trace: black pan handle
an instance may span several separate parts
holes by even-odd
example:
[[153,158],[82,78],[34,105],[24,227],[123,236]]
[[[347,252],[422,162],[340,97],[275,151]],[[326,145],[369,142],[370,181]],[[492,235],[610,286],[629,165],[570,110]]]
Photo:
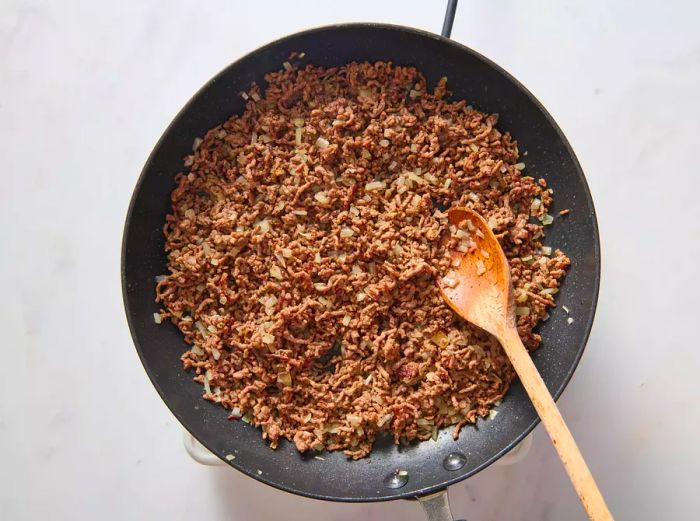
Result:
[[446,38],[450,38],[451,34],[457,6],[459,0],[448,0],[447,7],[443,24],[441,35]]

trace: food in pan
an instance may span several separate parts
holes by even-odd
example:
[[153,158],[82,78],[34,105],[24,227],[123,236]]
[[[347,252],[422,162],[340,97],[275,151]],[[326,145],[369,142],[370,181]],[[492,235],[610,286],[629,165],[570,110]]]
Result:
[[496,339],[458,318],[442,300],[435,281],[450,269],[445,236],[457,233],[458,249],[469,245],[467,233],[448,229],[445,208],[465,205],[478,211],[494,230],[510,262],[519,332],[527,348],[535,349],[542,339],[532,328],[546,316],[570,261],[563,252],[543,245],[544,227],[551,223],[552,192],[544,180],[528,176],[513,137],[497,129],[497,116],[480,112],[465,101],[450,101],[445,78],[431,90],[418,69],[379,62],[353,63],[337,68],[285,63],[284,70],[268,74],[264,93],[255,85],[244,95],[247,109],[197,140],[172,193],[172,210],[164,226],[169,273],[157,281],[158,321],[170,318],[191,347],[181,358],[204,388],[204,398],[229,409],[230,418],[259,426],[273,449],[285,437],[300,450],[342,450],[353,459],[369,455],[377,434],[386,430],[397,442],[435,438],[440,427],[452,426],[455,438],[463,426],[489,414],[506,392],[515,374]]

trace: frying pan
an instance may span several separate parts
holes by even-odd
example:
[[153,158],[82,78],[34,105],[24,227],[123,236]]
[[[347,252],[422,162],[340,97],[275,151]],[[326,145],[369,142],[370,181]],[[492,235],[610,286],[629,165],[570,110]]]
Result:
[[[382,501],[403,498],[421,498],[427,514],[434,519],[451,519],[445,492],[447,487],[479,472],[512,449],[538,424],[538,418],[520,383],[514,381],[495,418],[464,428],[458,440],[453,440],[450,427],[441,431],[437,440],[398,446],[388,437],[379,437],[370,456],[354,462],[340,452],[324,453],[322,459],[297,452],[293,444],[282,440],[277,450],[271,450],[257,429],[245,423],[229,421],[225,409],[201,399],[202,389],[181,366],[180,356],[187,348],[179,331],[171,324],[155,325],[152,316],[159,309],[154,300],[154,277],[167,271],[162,227],[169,209],[175,174],[183,170],[182,159],[190,152],[194,138],[244,110],[244,100],[238,95],[254,81],[265,87],[264,74],[278,69],[293,51],[306,52],[305,61],[326,67],[339,66],[352,61],[385,61],[418,67],[432,86],[445,75],[454,99],[465,99],[482,111],[500,114],[499,129],[511,132],[526,155],[527,174],[545,178],[555,194],[554,216],[564,207],[572,210],[567,217],[557,217],[547,231],[546,244],[563,249],[573,262],[556,299],[559,306],[539,328],[544,341],[532,358],[555,399],[559,397],[570,379],[582,355],[594,318],[600,278],[600,250],[596,217],[588,186],[574,152],[552,117],[524,86],[493,62],[470,49],[449,39],[455,2],[450,2],[442,36],[407,27],[369,23],[341,24],[303,31],[270,43],[229,65],[199,90],[169,125],[148,159],[135,188],[126,219],[122,250],[122,279],[125,308],[134,343],[146,371],[166,405],[191,434],[218,457],[236,456],[227,464],[259,481],[289,492],[318,499],[348,502]],[[570,325],[560,305],[567,305],[575,319]]]

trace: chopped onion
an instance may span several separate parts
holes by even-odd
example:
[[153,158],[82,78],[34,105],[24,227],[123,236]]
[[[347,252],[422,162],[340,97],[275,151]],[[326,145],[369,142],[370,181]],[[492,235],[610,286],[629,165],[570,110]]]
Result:
[[432,174],[428,173],[427,173],[423,175],[423,177],[424,179],[433,184],[439,184],[439,179]]
[[569,310],[570,311],[568,307],[564,305],[563,304],[562,309],[566,312],[564,313],[569,314]]
[[541,200],[537,198],[535,198],[532,200],[531,207],[531,213],[534,213],[538,211],[541,206]]
[[390,143],[387,139],[383,139],[379,141],[379,145],[382,147],[388,147]]
[[483,257],[488,259],[489,257],[490,259],[490,254],[487,250],[483,249],[480,250]]
[[452,180],[453,179],[446,179],[444,183],[444,188],[447,189],[451,186]]
[[479,151],[479,147],[476,144],[472,143],[468,145],[473,152],[477,152]]
[[292,213],[299,216],[305,216],[307,215],[307,211],[305,210],[294,210]]
[[368,191],[372,191],[382,189],[386,186],[384,182],[378,181],[372,181],[374,182],[367,183],[365,186],[365,190]]
[[219,360],[221,355],[220,351],[218,349],[214,348],[212,348],[212,353],[213,357],[215,360]]
[[488,218],[488,226],[493,230],[498,226],[498,222],[494,215]]
[[327,284],[323,283],[314,283],[314,288],[318,291],[323,291],[327,289]]
[[359,302],[361,302],[366,299],[366,295],[364,292],[360,291],[361,292],[358,292],[356,296],[356,300]]
[[261,232],[266,233],[270,231],[270,227],[268,219],[264,219],[260,221],[255,225],[260,229]]
[[251,95],[252,99],[257,102],[259,102],[261,99],[261,97],[255,92],[254,91]]
[[494,409],[491,409],[489,412],[489,419],[492,420],[498,415],[498,411]]
[[486,269],[484,263],[481,259],[478,259],[475,264],[476,264],[477,271],[477,275],[481,276],[482,275],[486,272]]
[[284,61],[286,62],[283,62],[283,66],[285,70],[289,72],[293,70],[292,66],[288,61]]
[[275,341],[275,336],[271,334],[267,333],[263,333],[261,336],[262,342],[266,344],[273,344]]
[[342,320],[342,324],[347,327],[350,323],[351,322],[351,318],[349,315],[345,315]]
[[542,290],[541,289],[540,294],[545,295],[555,294],[558,293],[558,288],[546,288]]
[[246,92],[242,92],[240,93],[241,97],[245,100],[248,100],[249,98],[248,94]]
[[269,271],[271,276],[279,280],[283,280],[283,276],[280,267],[276,265],[272,265]]
[[340,230],[340,237],[343,238],[347,238],[353,236],[354,232],[351,228],[345,227]]
[[235,458],[236,457],[232,454],[227,454],[225,457],[226,460],[229,461],[233,461]]
[[521,162],[517,163],[513,166],[518,170],[521,171],[525,169],[525,163]]
[[316,145],[320,150],[326,149],[329,145],[329,141],[324,138],[320,137],[316,140]]
[[303,127],[305,123],[304,119],[300,118],[293,118],[293,124],[297,127]]
[[552,248],[547,246],[543,246],[541,249],[542,253],[543,254],[547,256],[551,255],[552,251]]
[[568,317],[567,319],[567,323],[570,324],[571,324],[575,321],[574,320],[572,317]]
[[410,145],[410,151],[413,153],[417,153],[418,151],[418,145],[414,143]]
[[295,142],[297,146],[300,146],[302,143],[302,128],[297,127],[295,130]]
[[259,135],[255,132],[253,132],[251,136],[251,139],[250,144],[253,145],[257,142],[258,136]]
[[209,380],[208,375],[205,374],[203,382],[205,392],[208,394],[211,394],[211,389]]
[[359,427],[362,421],[362,418],[357,415],[349,414],[346,416],[346,420],[347,418],[349,424],[354,428],[355,428]]
[[381,428],[382,427],[394,418],[392,413],[389,413],[385,415],[377,422],[377,426]]
[[325,192],[322,191],[317,193],[314,196],[315,199],[322,204],[327,204],[330,200]]
[[540,219],[543,225],[546,226],[552,224],[553,220],[553,217],[549,214],[544,214]]
[[349,210],[350,213],[355,216],[359,216],[360,215],[360,211],[357,207],[353,206],[351,206]]
[[281,250],[283,257],[288,258],[292,258],[293,254],[291,249],[287,248],[284,248]]
[[153,314],[154,322],[157,324],[161,324],[162,320],[160,313],[155,313]]
[[194,139],[192,147],[192,150],[195,151],[199,148],[203,141],[201,138],[198,137]]
[[516,316],[520,316],[529,315],[530,313],[530,308],[528,307],[516,307],[515,310],[515,314]]
[[363,148],[361,151],[361,156],[365,159],[371,159],[372,157],[371,153],[367,150]]

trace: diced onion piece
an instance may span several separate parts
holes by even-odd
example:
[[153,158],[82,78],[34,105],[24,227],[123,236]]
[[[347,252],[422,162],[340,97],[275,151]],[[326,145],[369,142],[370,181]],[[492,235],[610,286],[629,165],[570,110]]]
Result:
[[544,317],[543,315],[542,321],[547,321],[550,317],[549,313],[546,313],[545,311]]
[[327,204],[330,200],[325,192],[322,191],[317,193],[314,196],[315,199],[322,204]]
[[356,300],[359,302],[361,302],[366,299],[366,295],[364,292],[360,291],[361,292],[358,292],[356,296]]
[[360,211],[357,207],[353,206],[351,206],[349,210],[350,213],[355,216],[359,216],[360,215]]
[[297,127],[295,130],[295,144],[299,147],[302,143],[302,132],[303,132],[302,128]]
[[447,275],[442,278],[442,283],[445,287],[452,288],[456,287],[458,285],[458,281],[454,272],[450,271]]
[[477,271],[477,275],[481,276],[482,275],[486,272],[486,269],[484,263],[481,259],[478,259],[475,264],[476,264]]
[[366,159],[370,159],[372,158],[371,153],[367,150],[363,148],[361,151],[361,154],[362,158]]
[[382,139],[379,141],[379,145],[382,147],[388,147],[390,143],[389,140],[385,139]]
[[353,236],[354,232],[351,228],[345,227],[340,230],[340,237],[343,238],[347,238]]
[[235,458],[236,457],[232,454],[226,454],[225,459],[228,461],[233,461]]
[[261,336],[262,342],[266,344],[273,344],[275,341],[275,336],[269,333],[263,333]]
[[384,182],[378,181],[372,181],[374,182],[367,183],[365,186],[365,190],[368,191],[373,191],[382,189],[386,186]]
[[543,225],[546,226],[552,224],[553,220],[553,217],[549,214],[544,214],[540,219]]
[[160,313],[155,313],[153,314],[154,322],[157,324],[161,324],[162,320]]
[[417,153],[418,151],[418,145],[414,143],[410,145],[410,151],[413,153]]
[[487,222],[487,223],[490,229],[491,228],[493,230],[498,226],[498,222],[495,216],[490,216]]
[[349,414],[346,416],[346,420],[347,418],[349,424],[354,428],[355,428],[359,427],[362,421],[362,418],[357,415]]
[[473,152],[477,152],[479,151],[479,147],[476,144],[472,143],[468,145]]
[[513,166],[518,170],[521,171],[525,169],[525,163],[521,162],[517,163]]
[[532,200],[531,207],[531,213],[534,213],[538,211],[541,206],[541,201],[539,198],[535,198]]
[[528,307],[516,307],[515,310],[515,314],[516,316],[520,316],[529,315],[530,313],[530,308]]
[[292,250],[288,248],[284,248],[281,250],[283,258],[292,258],[293,254]]
[[461,239],[469,238],[470,236],[467,232],[462,229],[457,229],[454,235],[456,238]]
[[249,98],[248,94],[246,92],[242,92],[240,93],[241,97],[245,100],[248,100]]
[[316,263],[320,263],[322,262],[322,258],[320,253],[318,252],[316,252],[315,255],[314,260]]
[[304,119],[300,118],[295,118],[291,121],[293,121],[293,124],[297,127],[303,127],[305,123]]
[[194,139],[192,147],[192,150],[195,151],[199,148],[203,141],[201,138],[198,137]]
[[305,210],[294,210],[292,213],[299,216],[305,216],[307,215],[307,211]]
[[261,98],[259,94],[255,92],[254,91],[251,95],[252,99],[257,102],[261,100]]
[[421,92],[414,89],[411,89],[409,93],[409,97],[413,99],[414,99],[421,96]]
[[528,298],[528,296],[526,292],[522,292],[518,294],[518,295],[515,299],[516,302],[519,303],[523,303],[527,302]]
[[543,254],[547,256],[551,255],[552,251],[552,248],[547,246],[543,246],[541,249],[542,253]]
[[389,413],[385,415],[377,422],[377,426],[381,428],[382,427],[393,419],[393,413]]
[[209,380],[208,375],[205,375],[203,381],[204,389],[207,394],[211,394],[211,389]]
[[269,271],[271,276],[277,279],[282,281],[283,277],[280,267],[276,265],[272,265]]
[[439,183],[439,179],[432,174],[428,173],[427,173],[423,175],[423,177],[424,179],[433,184],[437,184]]
[[498,415],[498,411],[494,409],[491,409],[489,412],[489,419],[492,420]]
[[270,231],[269,221],[267,219],[263,219],[257,223],[257,227],[259,228],[261,232],[266,233]]
[[293,69],[292,65],[287,61],[285,61],[284,63],[283,61],[283,66],[286,71],[292,71]]
[[568,317],[567,319],[567,323],[570,324],[571,324],[575,321],[574,320],[572,317]]
[[541,289],[540,294],[545,295],[555,294],[558,293],[558,288],[546,288],[542,290]]
[[347,327],[350,323],[351,322],[351,318],[349,315],[345,315],[342,320],[342,324]]
[[453,179],[446,179],[444,183],[444,188],[447,189],[451,186],[452,180]]
[[432,335],[431,339],[435,344],[441,347],[445,347],[448,345],[449,341],[447,336],[444,332],[440,331]]
[[258,138],[258,136],[257,132],[253,132],[251,136],[251,139],[250,144],[253,145],[257,142]]
[[570,311],[568,307],[564,305],[563,304],[562,308],[566,314],[569,314],[569,310]]
[[212,353],[213,357],[215,360],[219,360],[221,355],[220,351],[218,349],[214,348],[212,348]]
[[480,250],[480,251],[483,257],[486,258],[490,258],[490,254],[487,250],[483,249]]
[[319,137],[316,141],[316,146],[321,150],[325,149],[330,145],[329,141],[322,137]]
[[318,291],[323,291],[327,289],[327,284],[323,283],[314,283],[314,288]]

